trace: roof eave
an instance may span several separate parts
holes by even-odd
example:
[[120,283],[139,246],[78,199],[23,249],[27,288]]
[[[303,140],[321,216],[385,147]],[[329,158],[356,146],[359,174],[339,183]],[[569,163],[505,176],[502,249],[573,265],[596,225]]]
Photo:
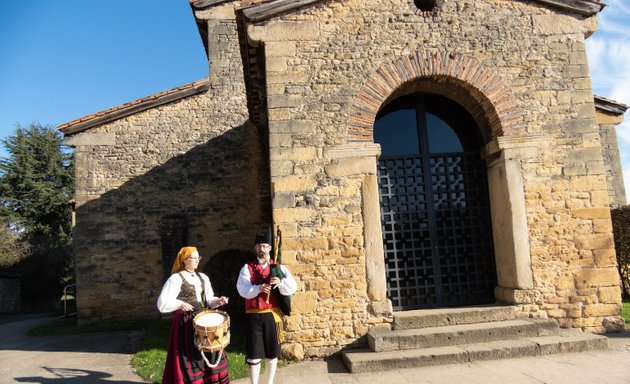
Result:
[[594,100],[596,109],[612,114],[617,116],[622,115],[626,112],[629,107],[622,103],[617,102],[613,100],[605,98],[600,96],[594,95]]
[[596,15],[607,5],[598,1],[588,0],[534,0],[540,3],[545,4],[549,6],[585,16],[591,16]]
[[143,111],[180,100],[191,96],[205,92],[209,89],[209,79],[204,79],[189,84],[136,100],[131,102],[70,121],[70,122],[59,125],[58,128],[64,135],[70,136],[84,131],[137,113]]
[[327,0],[278,0],[274,1],[253,4],[240,8],[243,16],[244,20],[251,23],[264,21],[275,17],[294,12],[307,7],[326,1]]

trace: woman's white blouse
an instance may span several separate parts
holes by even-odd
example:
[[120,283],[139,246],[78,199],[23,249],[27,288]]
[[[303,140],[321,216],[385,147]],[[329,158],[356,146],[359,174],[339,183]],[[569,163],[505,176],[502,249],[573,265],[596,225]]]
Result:
[[[176,298],[181,291],[182,281],[181,273],[176,273],[171,275],[165,283],[158,298],[157,304],[158,310],[162,313],[167,313],[175,311],[181,307],[183,301]],[[205,302],[210,308],[214,308],[218,306],[218,298],[214,296],[214,293],[210,282],[208,276],[202,273],[199,273],[205,285]],[[201,298],[202,287],[202,283],[195,273],[194,277],[188,273],[184,272],[183,274],[186,281],[194,286],[198,302],[203,302]]]

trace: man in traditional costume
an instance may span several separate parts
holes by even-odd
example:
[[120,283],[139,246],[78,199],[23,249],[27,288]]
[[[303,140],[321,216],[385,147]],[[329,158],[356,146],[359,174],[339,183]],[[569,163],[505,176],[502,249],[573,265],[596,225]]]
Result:
[[246,348],[247,352],[246,361],[249,367],[251,384],[258,384],[262,359],[266,358],[267,383],[272,384],[275,376],[278,358],[281,354],[280,344],[283,342],[282,321],[283,312],[280,310],[279,295],[270,293],[276,289],[280,295],[289,296],[297,291],[297,284],[288,269],[283,265],[274,265],[280,269],[284,277],[274,277],[271,273],[272,267],[270,257],[272,240],[271,229],[264,234],[256,235],[255,246],[256,259],[250,262],[242,267],[237,283],[237,289],[240,295],[245,298],[246,320]]
[[[163,375],[162,384],[199,384],[203,383],[218,384],[229,384],[228,363],[226,354],[223,350],[211,353],[205,360],[194,343],[195,337],[194,333],[193,318],[206,307],[214,308],[228,303],[228,297],[215,297],[208,276],[196,271],[200,260],[199,253],[195,247],[183,247],[179,252],[174,262],[171,275],[164,285],[157,302],[158,309],[162,313],[168,313],[176,311],[173,320],[169,337],[167,356]],[[207,365],[206,360],[216,362],[214,367]]]

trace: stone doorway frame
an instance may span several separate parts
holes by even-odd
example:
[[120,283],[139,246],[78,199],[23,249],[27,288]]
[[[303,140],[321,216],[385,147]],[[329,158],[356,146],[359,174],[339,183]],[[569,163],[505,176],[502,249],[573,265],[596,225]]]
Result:
[[357,94],[349,113],[348,141],[344,151],[352,151],[354,157],[359,157],[372,164],[374,172],[366,175],[363,186],[363,210],[366,263],[367,294],[372,302],[370,311],[374,314],[391,312],[391,304],[387,305],[385,273],[376,164],[380,153],[380,145],[373,143],[373,125],[379,109],[390,100],[408,93],[423,91],[437,93],[452,99],[468,110],[477,123],[486,144],[482,154],[487,160],[490,204],[497,272],[496,301],[508,304],[525,304],[534,302],[533,279],[523,184],[521,161],[537,155],[538,148],[548,140],[540,135],[526,135],[523,115],[510,91],[498,74],[485,67],[472,57],[445,52],[435,53],[416,52],[402,57],[384,65],[374,71]]

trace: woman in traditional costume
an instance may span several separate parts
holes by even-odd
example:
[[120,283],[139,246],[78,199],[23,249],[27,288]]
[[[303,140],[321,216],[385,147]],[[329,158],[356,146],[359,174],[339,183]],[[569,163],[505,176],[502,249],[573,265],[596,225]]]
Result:
[[[162,313],[175,312],[170,332],[167,356],[163,375],[162,384],[199,384],[203,383],[220,384],[229,384],[228,363],[224,350],[206,354],[206,359],[195,345],[193,318],[205,308],[215,308],[228,303],[228,297],[215,297],[208,276],[196,271],[200,260],[199,253],[195,247],[184,247],[179,251],[172,268],[171,275],[164,285],[157,302],[158,309]],[[219,360],[215,367],[208,366],[205,360],[209,361],[213,365]]]

